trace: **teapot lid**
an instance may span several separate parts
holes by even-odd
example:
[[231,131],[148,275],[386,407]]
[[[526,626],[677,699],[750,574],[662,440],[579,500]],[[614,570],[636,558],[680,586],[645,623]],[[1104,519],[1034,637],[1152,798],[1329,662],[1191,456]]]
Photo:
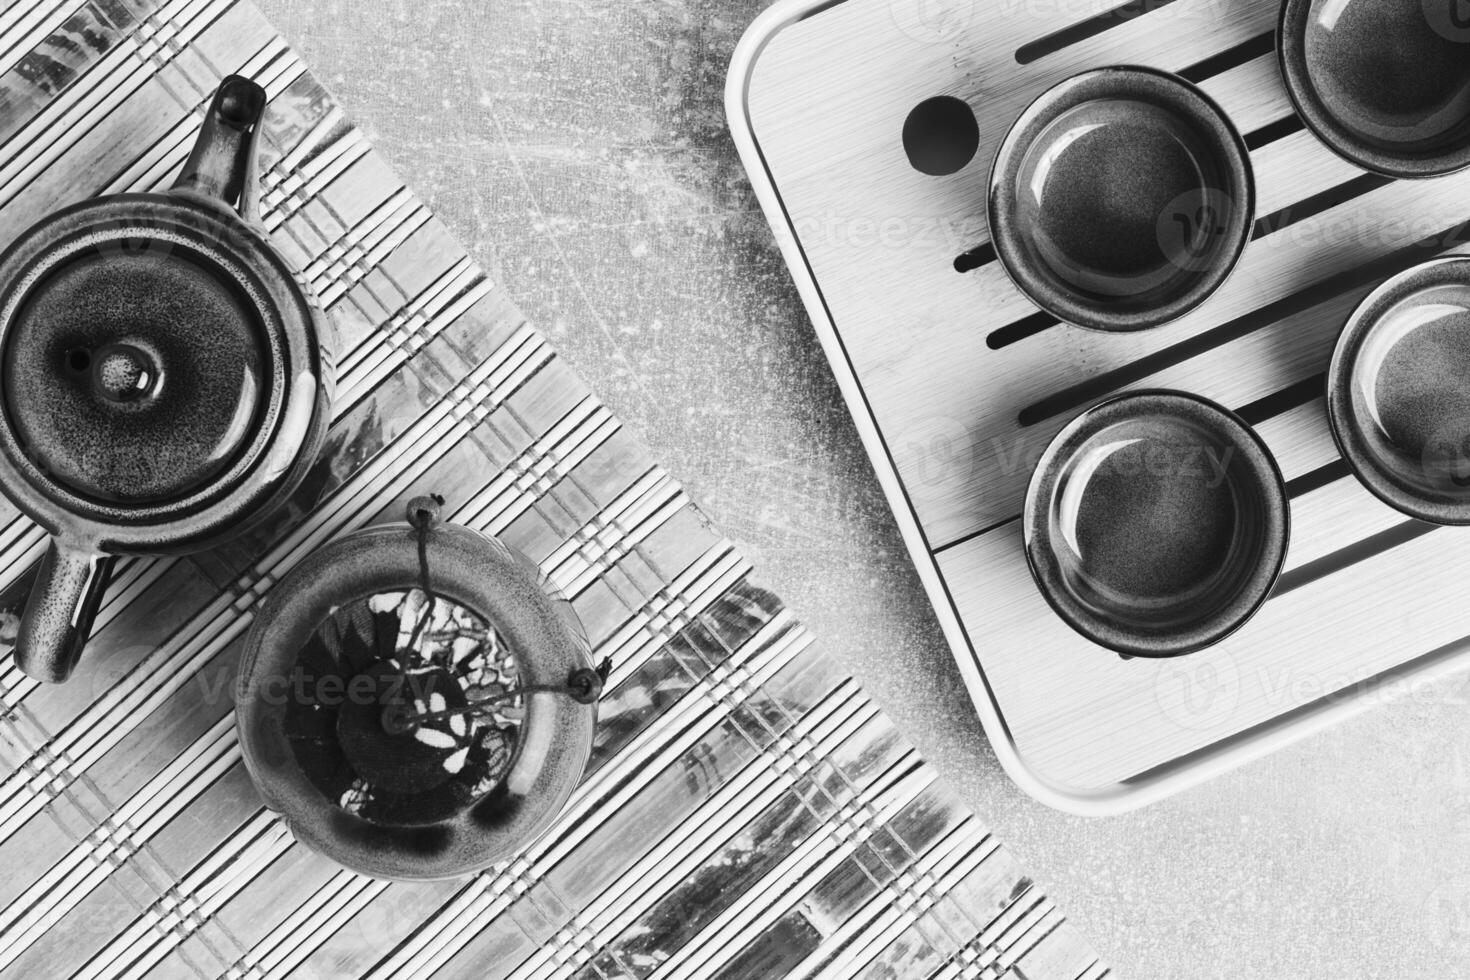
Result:
[[134,228],[130,237],[85,244],[40,275],[19,306],[6,336],[3,358],[4,407],[20,445],[48,478],[76,495],[113,506],[144,507],[176,501],[207,486],[240,459],[264,422],[276,362],[266,328],[244,287],[218,263],[196,249]]

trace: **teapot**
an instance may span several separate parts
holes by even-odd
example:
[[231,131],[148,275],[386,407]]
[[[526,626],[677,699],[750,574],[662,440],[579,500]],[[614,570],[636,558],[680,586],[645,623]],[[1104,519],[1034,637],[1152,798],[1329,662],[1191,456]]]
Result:
[[78,663],[118,556],[187,554],[207,550],[251,528],[291,495],[316,460],[329,422],[334,370],[331,327],[309,287],[270,242],[260,219],[257,147],[268,94],[250,79],[234,75],[222,81],[182,173],[168,192],[105,196],[65,207],[26,230],[0,257],[0,491],[52,536],[19,626],[15,655],[22,671],[44,682],[64,682]]

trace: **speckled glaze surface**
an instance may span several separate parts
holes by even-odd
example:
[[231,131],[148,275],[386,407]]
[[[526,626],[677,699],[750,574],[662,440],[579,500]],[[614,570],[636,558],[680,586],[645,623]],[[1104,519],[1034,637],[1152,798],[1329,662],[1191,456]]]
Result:
[[[288,272],[222,208],[166,196],[130,195],[87,202],[60,214],[24,234],[0,263],[0,334],[6,426],[0,427],[0,450],[24,480],[21,492],[39,507],[108,525],[99,538],[131,550],[152,550],[171,538],[186,542],[230,520],[234,508],[213,508],[258,465],[275,471],[295,455],[265,459],[283,424],[299,430],[313,406],[315,391],[292,391],[295,376],[320,371],[302,356],[314,331],[308,300],[283,287],[291,281]],[[128,400],[109,397],[98,375],[108,349],[146,350],[159,377],[144,397]],[[200,527],[188,519],[211,511]],[[285,450],[302,434],[288,431]]]
[[1038,306],[1067,323],[1099,330],[1130,331],[1161,325],[1197,307],[1227,279],[1249,239],[1256,196],[1248,152],[1238,132],[1219,107],[1199,89],[1179,77],[1149,68],[1121,66],[1084,72],[1048,90],[1024,111],[1001,143],[989,177],[988,220],[996,251],[1010,277]]
[[27,229],[0,256],[0,375],[4,389],[0,434],[0,491],[54,536],[21,624],[15,654],[23,670],[41,680],[63,682],[75,667],[117,555],[186,553],[210,547],[247,530],[288,497],[314,462],[327,426],[332,385],[331,331],[315,300],[257,226],[255,139],[265,108],[265,91],[238,76],[221,84],[191,156],[173,189],[163,194],[123,194],[89,200],[60,210]]
[[1328,372],[1327,408],[1335,440],[1358,479],[1376,496],[1409,516],[1437,524],[1470,525],[1470,257],[1452,257],[1425,263],[1393,278],[1367,297],[1351,316],[1339,338]]
[[[314,553],[281,582],[263,607],[246,640],[237,693],[237,723],[244,760],[265,801],[286,819],[297,839],[348,868],[371,876],[399,880],[445,879],[467,875],[507,857],[539,835],[557,817],[582,776],[592,748],[597,708],[558,694],[539,692],[526,696],[526,718],[507,774],[495,789],[459,812],[415,826],[386,826],[349,813],[323,793],[299,764],[288,734],[289,684],[302,650],[322,621],[335,609],[378,593],[413,588],[419,580],[418,531],[406,523],[374,527],[348,536]],[[435,523],[427,540],[434,591],[492,623],[515,651],[522,685],[562,683],[573,670],[592,666],[587,641],[567,604],[543,590],[535,565],[499,541],[459,525]]]
[[1219,641],[1243,624],[1265,600],[1284,560],[1290,528],[1282,476],[1260,439],[1236,416],[1208,400],[1184,393],[1158,390],[1125,394],[1093,406],[1063,429],[1041,457],[1029,486],[1023,519],[1027,560],[1039,589],[1059,616],[1080,633],[1106,648],[1132,656],[1165,657],[1193,652]]
[[1460,0],[1285,0],[1278,30],[1278,52],[1288,92],[1306,124],[1333,150],[1361,167],[1390,177],[1411,178],[1443,175],[1470,166],[1470,18]]
[[52,265],[19,306],[2,355],[5,410],[26,450],[43,463],[52,478],[79,495],[121,506],[160,503],[188,496],[235,462],[259,427],[263,398],[279,390],[278,359],[252,304],[233,283],[231,274],[203,255],[159,239],[129,237],[89,244]]

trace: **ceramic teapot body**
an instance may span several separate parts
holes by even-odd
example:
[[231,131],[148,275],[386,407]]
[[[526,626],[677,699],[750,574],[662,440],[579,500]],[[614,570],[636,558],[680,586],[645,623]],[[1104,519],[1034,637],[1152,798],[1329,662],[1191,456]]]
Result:
[[0,491],[53,535],[21,622],[15,657],[26,674],[47,681],[64,681],[77,663],[117,555],[178,554],[207,549],[250,527],[289,497],[316,459],[328,422],[333,370],[329,327],[315,299],[273,247],[258,223],[256,145],[267,96],[258,85],[237,75],[223,81],[185,168],[169,193],[108,196],[65,208],[24,232],[0,260]]

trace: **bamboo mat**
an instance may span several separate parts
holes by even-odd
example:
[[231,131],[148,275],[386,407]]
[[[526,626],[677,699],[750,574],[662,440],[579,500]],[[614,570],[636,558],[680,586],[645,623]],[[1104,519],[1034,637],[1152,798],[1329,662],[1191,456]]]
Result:
[[[0,975],[20,977],[777,977],[995,977],[1096,980],[1110,973],[1043,892],[954,798],[850,678],[823,656],[776,598],[748,581],[749,567],[385,164],[254,8],[227,0],[21,0],[0,11],[0,236],[7,241],[50,210],[94,194],[167,188],[184,161],[217,80],[234,71],[256,77],[272,95],[263,166],[265,220],[279,246],[321,293],[339,333],[339,393],[326,454],[290,507],[254,534],[200,558],[122,561],[83,666],[65,687],[39,687],[6,662],[0,672]],[[298,845],[259,801],[240,762],[230,695],[242,638],[264,593],[312,549],[353,529],[399,517],[406,498],[433,490],[448,498],[447,517],[500,536],[532,557],[572,599],[597,649],[615,662],[589,774],[552,830],[509,864],[456,883],[389,884],[345,872]],[[45,540],[40,530],[0,503],[0,582],[10,630]]]

